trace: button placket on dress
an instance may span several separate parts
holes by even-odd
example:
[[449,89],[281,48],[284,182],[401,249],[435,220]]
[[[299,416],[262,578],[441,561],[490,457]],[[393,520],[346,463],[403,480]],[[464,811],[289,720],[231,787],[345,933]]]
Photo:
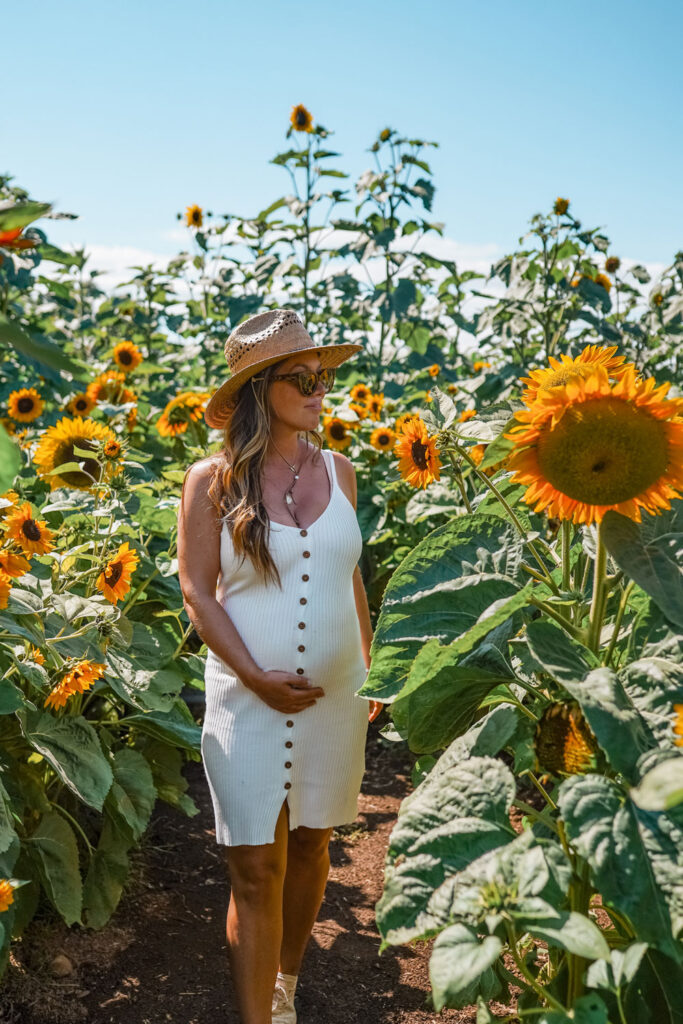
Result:
[[[299,664],[296,669],[297,674],[301,675],[305,675],[305,669],[301,663],[303,659],[302,656],[306,649],[304,642],[297,645],[298,658]],[[299,599],[300,610],[302,611],[308,603],[308,598],[302,594]],[[306,629],[306,622],[302,618],[297,624],[297,628],[302,631]],[[292,760],[286,760],[284,764],[285,769],[290,773],[292,766]],[[309,549],[304,549],[302,552],[302,558],[309,558],[311,553]],[[306,583],[310,578],[308,573],[301,574],[301,582]],[[289,749],[293,748],[293,743],[290,739],[285,742],[285,747]],[[307,537],[308,533],[307,529],[300,529],[300,537]],[[284,784],[284,789],[290,789],[292,784],[289,778]],[[291,728],[295,725],[292,719],[286,721],[286,726]]]

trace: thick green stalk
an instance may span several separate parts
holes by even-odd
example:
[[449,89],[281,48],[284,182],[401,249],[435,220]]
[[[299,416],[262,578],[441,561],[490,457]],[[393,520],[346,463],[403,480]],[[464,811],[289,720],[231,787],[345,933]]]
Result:
[[468,513],[472,513],[473,510],[466,492],[464,480],[459,466],[452,452],[448,450],[448,456],[454,471],[454,478],[459,490]]
[[600,637],[606,597],[606,571],[607,553],[602,534],[602,524],[598,528],[597,551],[594,566],[593,590],[588,629],[588,646],[594,653],[598,654],[600,643]]

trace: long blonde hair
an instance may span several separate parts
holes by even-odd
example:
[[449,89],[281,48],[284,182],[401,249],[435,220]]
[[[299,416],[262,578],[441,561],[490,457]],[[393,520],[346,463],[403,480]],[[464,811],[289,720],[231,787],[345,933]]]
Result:
[[[215,465],[208,493],[221,519],[227,525],[236,554],[249,559],[266,584],[272,581],[282,588],[279,572],[268,548],[270,523],[262,498],[261,477],[270,437],[271,415],[266,393],[272,378],[284,361],[267,367],[254,378],[249,378],[237,393],[234,408],[224,428],[224,442]],[[302,431],[307,442],[311,441],[321,451],[323,438],[319,431]]]

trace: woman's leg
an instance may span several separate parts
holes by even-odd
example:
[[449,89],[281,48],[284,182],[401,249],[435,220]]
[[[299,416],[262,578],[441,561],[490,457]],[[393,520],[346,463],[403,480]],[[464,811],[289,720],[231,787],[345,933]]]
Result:
[[298,975],[305,950],[322,903],[330,866],[329,843],[334,828],[316,829],[301,826],[289,832],[288,840],[287,861],[282,903],[283,917],[283,930],[280,954],[280,969],[284,974]]
[[275,841],[271,844],[224,847],[230,876],[231,895],[227,918],[226,932],[233,983],[242,1024],[271,1024],[271,1004],[282,939],[282,914],[283,886],[286,864],[289,807],[284,801],[275,829]]

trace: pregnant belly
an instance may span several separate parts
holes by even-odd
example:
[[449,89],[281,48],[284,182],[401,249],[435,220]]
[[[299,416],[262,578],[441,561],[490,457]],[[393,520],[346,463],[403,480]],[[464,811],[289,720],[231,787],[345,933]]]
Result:
[[328,602],[292,608],[291,599],[286,606],[265,617],[256,608],[250,609],[247,602],[226,602],[225,607],[244,643],[257,665],[265,671],[276,669],[295,673],[301,667],[313,685],[323,685],[323,680],[331,684],[336,678],[343,682],[364,678],[365,666],[362,655],[360,628],[355,605]]

